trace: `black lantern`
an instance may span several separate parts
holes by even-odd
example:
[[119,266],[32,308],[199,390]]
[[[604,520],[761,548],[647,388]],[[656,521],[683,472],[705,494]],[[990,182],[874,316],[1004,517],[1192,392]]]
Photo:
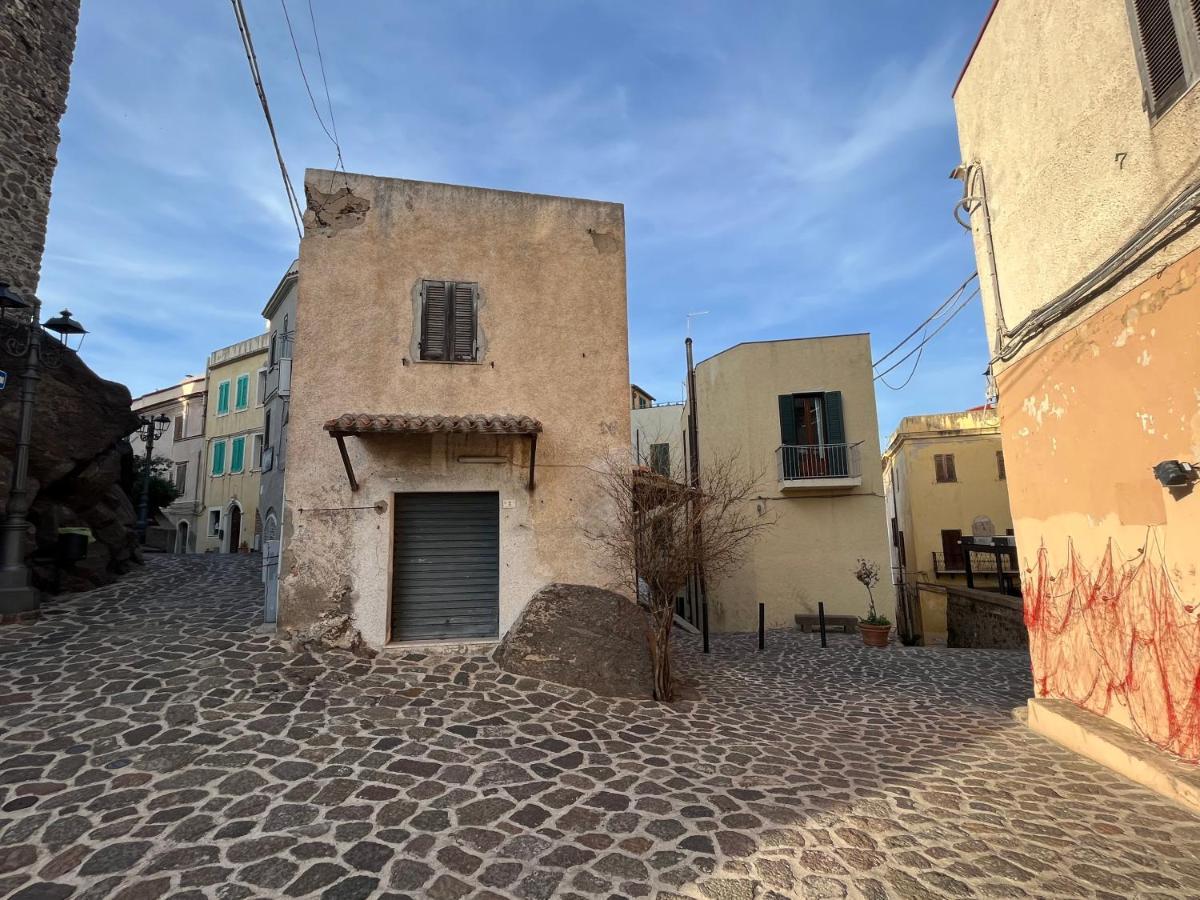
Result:
[[[84,337],[88,332],[78,321],[73,318],[69,310],[63,309],[59,315],[42,324],[46,330],[54,332],[59,335],[60,342],[66,347],[77,351],[81,346]],[[79,342],[72,348],[69,343],[69,337],[79,335]]]

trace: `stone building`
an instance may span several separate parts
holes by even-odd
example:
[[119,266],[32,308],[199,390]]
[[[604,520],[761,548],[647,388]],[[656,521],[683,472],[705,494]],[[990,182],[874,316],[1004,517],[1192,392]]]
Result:
[[304,628],[329,615],[348,616],[367,643],[493,640],[505,634],[535,592],[553,581],[605,586],[613,579],[585,534],[606,513],[596,468],[616,453],[627,459],[630,449],[624,221],[620,204],[312,170],[305,175],[309,204],[299,263],[298,332],[294,353],[279,611],[281,627]]
[[36,293],[45,238],[52,181],[60,136],[58,123],[65,112],[80,4],[79,0],[41,0],[37,3],[9,2],[0,5],[0,211],[0,280],[22,293]]
[[262,386],[268,351],[268,334],[262,334],[215,351],[208,356],[206,380],[207,406],[204,433],[206,466],[202,476],[204,517],[194,542],[197,552],[231,552],[258,550],[261,537],[261,521],[258,512],[264,417]]
[[[169,478],[180,494],[172,503],[161,511],[160,527],[168,529],[169,533],[153,540],[148,532],[148,544],[176,553],[195,552],[197,531],[202,522],[204,491],[206,380],[205,376],[187,376],[177,384],[151,392],[133,399],[132,408],[135,414],[144,417],[166,416],[171,422],[154,446],[153,457],[169,460],[171,464]],[[145,456],[145,447],[140,429],[129,438],[135,459]]]
[[[695,364],[698,451],[700,468],[730,459],[760,481],[753,514],[772,517],[775,524],[753,543],[740,569],[708,589],[710,628],[715,631],[750,631],[757,628],[758,603],[764,603],[769,627],[792,626],[796,616],[815,616],[822,601],[829,616],[866,616],[869,595],[853,575],[859,557],[874,561],[884,573],[888,563],[878,429],[868,334],[744,342]],[[685,470],[687,405],[669,405],[632,409],[633,428],[641,443],[642,464],[652,467],[668,453],[670,472]]]
[[[30,454],[27,558],[37,587],[77,589],[113,580],[138,559],[134,510],[128,494],[129,450],[124,437],[137,427],[126,387],[98,378],[78,356],[70,353],[60,368],[42,365]],[[29,300],[38,289],[59,136],[59,121],[65,112],[80,0],[0,3],[0,281]],[[12,452],[17,443],[20,388],[27,358],[9,353],[6,341],[0,339],[0,369],[9,373],[4,403],[0,403],[0,516],[6,511],[13,471]],[[64,573],[55,571],[55,547],[60,527],[86,527],[92,534],[87,557]],[[26,584],[3,585],[27,596]]]
[[296,308],[298,281],[298,261],[291,264],[261,313],[268,323],[268,352],[262,387],[263,419],[259,511],[263,523],[262,542],[265,596],[264,611],[265,621],[269,623],[276,621],[278,598],[278,566],[281,547],[280,537],[285,488],[288,428],[290,408],[293,347],[297,329]]
[[[898,590],[898,599],[913,606],[913,631],[925,645],[945,644],[947,637],[947,588],[966,586],[967,553],[959,542],[963,537],[1002,538],[1013,534],[998,416],[995,408],[984,407],[958,412],[904,417],[890,437],[883,455],[884,482],[891,541],[891,580]],[[1015,558],[1006,552],[997,573],[995,559],[972,553],[973,580],[981,588],[998,592],[1002,582],[1020,584]]]
[[1200,761],[1200,645],[1194,608],[1200,598],[1200,496],[1194,464],[1200,461],[1200,241],[1196,210],[1200,202],[1200,30],[1194,3],[1170,0],[1158,2],[1002,0],[994,6],[954,92],[965,194],[958,213],[971,227],[980,276],[1016,537],[1026,575],[1024,597],[1037,699],[1030,703],[1030,723],[1081,750],[1106,744],[1083,733],[1112,730],[1102,716],[1180,757]]

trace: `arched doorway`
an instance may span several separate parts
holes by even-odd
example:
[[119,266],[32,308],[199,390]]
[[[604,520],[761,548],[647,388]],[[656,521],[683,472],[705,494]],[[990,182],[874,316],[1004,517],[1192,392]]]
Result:
[[185,521],[181,521],[177,527],[177,532],[175,549],[175,553],[180,554],[185,554],[189,552],[188,544],[189,532],[189,524]]
[[232,553],[237,553],[241,543],[241,533],[242,511],[240,505],[235,502],[230,505],[228,513],[228,524],[226,530],[227,542],[226,551]]

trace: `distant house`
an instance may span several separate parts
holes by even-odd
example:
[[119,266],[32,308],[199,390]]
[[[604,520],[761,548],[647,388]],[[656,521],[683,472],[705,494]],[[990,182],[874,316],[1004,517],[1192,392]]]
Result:
[[[903,417],[883,453],[884,479],[890,526],[893,582],[913,608],[915,633],[927,644],[945,643],[947,635],[947,587],[965,586],[967,557],[960,543],[962,537],[1005,538],[1014,534],[1008,499],[1006,470],[997,411],[989,407],[957,412]],[[993,558],[972,553],[973,580],[988,590],[999,591],[1002,585],[1020,584],[1016,554],[1005,552],[998,572]]]
[[299,274],[297,261],[292,263],[263,309],[262,315],[268,322],[268,350],[261,391],[263,404],[259,512],[262,523],[262,541],[265,595],[265,622],[274,622],[277,610],[278,564],[282,540],[281,524],[284,498],[288,424],[290,407],[293,348],[297,325],[296,308]]
[[[757,604],[763,602],[769,625],[792,625],[796,616],[815,615],[820,601],[830,616],[866,615],[868,594],[852,574],[860,557],[870,559],[886,570],[888,559],[878,433],[868,334],[741,343],[695,365],[698,452],[701,472],[715,461],[733,460],[760,481],[753,514],[773,516],[776,523],[753,546],[739,571],[708,589],[710,628],[717,631],[748,631],[757,627]],[[687,405],[633,408],[631,418],[642,465],[675,473],[687,472]]]
[[553,581],[605,585],[613,578],[586,534],[607,512],[595,470],[609,457],[630,453],[624,213],[620,204],[312,170],[306,176],[309,207],[300,255],[297,316],[303,328],[293,351],[279,608],[279,625],[299,629],[330,613],[350,616],[368,644],[491,641],[506,633],[534,592]]
[[203,494],[204,514],[195,542],[197,551],[237,552],[241,549],[258,549],[261,527],[258,515],[259,479],[263,433],[263,403],[260,373],[266,364],[268,335],[263,334],[218,350],[209,355],[207,365],[207,411],[205,431],[206,459]]
[[[145,417],[165,416],[171,421],[161,437],[156,440],[153,453],[154,457],[169,460],[171,465],[168,477],[181,495],[160,512],[172,532],[163,548],[178,553],[196,552],[196,530],[201,517],[204,485],[203,470],[205,455],[204,429],[205,423],[206,380],[204,376],[189,376],[179,383],[134,398],[131,405],[134,412]],[[137,430],[129,438],[135,457],[140,459],[146,454],[141,432]]]

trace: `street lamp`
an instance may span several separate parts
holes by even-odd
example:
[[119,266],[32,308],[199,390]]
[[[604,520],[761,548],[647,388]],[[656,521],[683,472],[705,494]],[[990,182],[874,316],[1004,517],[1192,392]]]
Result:
[[[0,282],[0,335],[5,351],[12,356],[25,359],[19,398],[18,429],[11,486],[5,516],[0,528],[0,620],[21,618],[37,611],[40,603],[40,594],[32,585],[29,570],[25,563],[25,540],[28,529],[28,468],[36,393],[42,367],[57,368],[63,365],[67,357],[78,349],[86,330],[65,311],[43,325],[39,324],[41,302],[34,296],[24,297]],[[69,339],[77,334],[81,338],[74,348],[70,346]],[[47,339],[46,330],[58,333],[58,340]]]
[[152,468],[152,454],[155,441],[162,437],[170,423],[170,419],[163,413],[155,417],[139,417],[140,427],[140,435],[146,447],[145,458],[145,469],[143,476],[142,494],[140,499],[137,526],[138,541],[144,545],[148,524],[149,496]]

